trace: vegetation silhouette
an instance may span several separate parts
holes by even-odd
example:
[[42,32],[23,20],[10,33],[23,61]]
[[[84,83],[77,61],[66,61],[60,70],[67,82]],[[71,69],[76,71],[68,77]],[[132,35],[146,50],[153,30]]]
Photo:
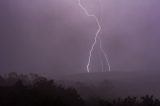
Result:
[[32,75],[33,78],[33,76],[35,77],[31,80],[29,80],[29,78],[27,83],[15,73],[10,73],[6,79],[5,79],[1,77],[2,81],[1,79],[0,86],[0,106],[81,106],[83,105],[83,101],[80,96],[75,89],[71,88],[64,88],[61,86],[57,84],[52,80],[49,80],[43,77],[41,77],[37,75]]
[[7,77],[4,77],[0,76],[0,106],[160,106],[160,101],[152,96],[148,95],[140,98],[135,97],[131,97],[123,98],[125,99],[120,98],[113,100],[109,100],[98,98],[99,97],[95,98],[94,97],[86,100],[82,99],[81,97],[74,88],[66,88],[54,82],[54,80],[50,80],[44,77],[38,76],[37,74],[23,75],[19,75],[16,73],[9,73]]
[[109,102],[105,100],[102,100],[98,103],[100,103],[100,106],[160,106],[160,101],[158,99],[154,99],[153,96],[145,95],[147,96],[142,97],[139,99],[138,99],[135,97],[128,97],[124,99],[119,98],[116,100],[111,101],[113,102]]

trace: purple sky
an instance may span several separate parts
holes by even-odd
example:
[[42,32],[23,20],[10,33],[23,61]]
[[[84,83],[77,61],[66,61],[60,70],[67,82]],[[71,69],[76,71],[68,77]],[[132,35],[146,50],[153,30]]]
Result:
[[[93,41],[94,35],[97,29],[94,19],[87,17],[78,5],[76,0],[7,0],[3,1],[0,1],[0,49],[0,73],[7,73],[12,71],[21,72],[30,72],[48,75],[58,75],[72,73],[86,72],[86,65],[88,60],[89,50]],[[101,0],[103,9],[102,14],[100,11],[100,5],[98,1],[94,0],[82,0],[84,6],[88,9],[90,13],[94,13],[98,16],[102,15],[102,29],[101,36],[104,48],[109,57],[112,71],[156,71],[160,69],[160,50],[159,46],[160,36],[159,38],[160,30],[160,15],[159,10],[160,0]],[[100,62],[99,49],[97,45],[93,55],[91,67],[92,71],[101,71]],[[107,69],[106,65],[103,67]]]

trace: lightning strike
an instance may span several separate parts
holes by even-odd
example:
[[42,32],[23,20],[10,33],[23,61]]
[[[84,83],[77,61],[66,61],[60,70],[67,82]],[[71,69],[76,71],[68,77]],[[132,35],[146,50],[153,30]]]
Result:
[[110,63],[108,57],[108,56],[105,52],[102,46],[102,42],[100,38],[101,37],[97,37],[99,38],[100,46],[101,51],[104,56],[108,66],[108,70],[110,73],[111,69]]
[[[103,50],[102,42],[100,36],[99,37],[99,41],[100,45],[99,43],[100,49],[102,53],[105,58],[106,63],[107,63],[109,73],[111,71],[111,67],[108,57],[107,52],[106,54],[104,48]],[[103,19],[102,20],[103,7],[102,0],[99,0],[100,6],[101,7],[100,10],[100,20],[102,23]],[[103,71],[103,64],[102,66],[102,73]],[[102,28],[101,29],[102,31]],[[106,71],[107,71],[107,70],[106,69]]]
[[103,54],[108,65],[109,70],[108,68],[109,72],[111,70],[109,61],[107,56],[102,46],[102,44],[101,40],[99,36],[100,31],[101,33],[102,28],[100,24],[99,20],[97,16],[93,14],[90,14],[86,9],[81,3],[81,0],[78,0],[78,4],[80,7],[85,13],[88,17],[93,17],[95,20],[97,24],[98,28],[94,38],[94,41],[89,52],[89,56],[87,65],[86,66],[88,74],[90,71],[90,66],[92,54],[95,46],[97,42],[98,37],[100,42],[100,47],[102,54]]

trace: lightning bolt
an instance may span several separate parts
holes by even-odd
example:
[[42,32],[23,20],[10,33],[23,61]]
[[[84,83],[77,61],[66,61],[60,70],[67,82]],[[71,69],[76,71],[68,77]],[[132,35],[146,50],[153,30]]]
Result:
[[100,46],[101,51],[104,56],[108,66],[108,70],[110,73],[111,69],[110,63],[108,57],[108,56],[105,52],[102,46],[102,42],[100,38],[101,37],[97,37],[99,38]]
[[[103,50],[102,42],[100,36],[99,37],[99,44],[100,42],[99,46],[100,44],[100,49],[102,53],[105,58],[106,64],[107,62],[108,70],[110,73],[111,69],[110,61],[109,61],[107,53],[106,54],[104,48]],[[102,0],[99,0],[100,6],[100,17],[101,23],[103,21],[102,16],[103,11],[103,7]],[[102,73],[103,71],[103,64],[102,66]],[[102,31],[102,28],[101,29]],[[107,71],[107,70],[106,69],[106,71]]]
[[97,16],[93,14],[90,14],[86,9],[81,3],[81,0],[78,0],[78,4],[80,7],[85,13],[88,17],[93,17],[95,20],[98,26],[98,28],[94,38],[94,41],[89,52],[89,56],[87,66],[86,64],[87,72],[90,72],[90,66],[92,54],[95,46],[97,42],[97,39],[99,39],[100,43],[100,47],[101,51],[104,56],[107,63],[109,70],[108,68],[109,72],[111,70],[109,61],[107,56],[102,46],[102,44],[101,40],[99,36],[99,32],[100,33],[102,29],[101,25]]

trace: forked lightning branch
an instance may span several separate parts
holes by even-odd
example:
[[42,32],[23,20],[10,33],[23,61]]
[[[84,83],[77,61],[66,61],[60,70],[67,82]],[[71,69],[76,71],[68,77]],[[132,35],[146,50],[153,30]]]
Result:
[[101,25],[98,18],[95,14],[90,14],[84,6],[82,5],[81,0],[78,0],[78,4],[80,7],[85,13],[88,17],[93,17],[95,20],[97,24],[98,28],[95,34],[94,41],[90,49],[89,54],[88,61],[86,66],[87,70],[87,72],[91,72],[90,69],[91,60],[94,49],[96,44],[97,44],[97,40],[99,39],[100,45],[100,49],[102,53],[103,54],[108,66],[108,71],[111,71],[110,65],[107,55],[104,50],[102,46],[102,44],[101,39],[99,35],[102,29]]

